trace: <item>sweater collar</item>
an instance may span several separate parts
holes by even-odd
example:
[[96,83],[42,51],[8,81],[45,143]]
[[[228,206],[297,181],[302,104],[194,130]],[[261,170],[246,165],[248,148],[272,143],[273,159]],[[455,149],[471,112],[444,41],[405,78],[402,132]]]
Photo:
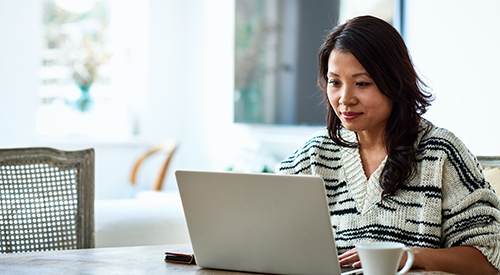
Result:
[[[382,190],[379,181],[382,170],[386,162],[387,156],[382,162],[375,172],[368,179],[366,176],[363,168],[360,154],[358,148],[345,148],[342,153],[343,169],[351,195],[355,201],[357,210],[363,214],[380,201]],[[356,134],[347,130],[343,136],[347,141],[356,142]]]

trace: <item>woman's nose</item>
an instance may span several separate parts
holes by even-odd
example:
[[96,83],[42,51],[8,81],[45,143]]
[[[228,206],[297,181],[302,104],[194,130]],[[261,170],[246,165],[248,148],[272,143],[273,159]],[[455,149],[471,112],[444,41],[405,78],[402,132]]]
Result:
[[339,99],[339,103],[346,106],[349,105],[355,104],[357,101],[356,97],[352,88],[345,86],[342,87],[341,95]]

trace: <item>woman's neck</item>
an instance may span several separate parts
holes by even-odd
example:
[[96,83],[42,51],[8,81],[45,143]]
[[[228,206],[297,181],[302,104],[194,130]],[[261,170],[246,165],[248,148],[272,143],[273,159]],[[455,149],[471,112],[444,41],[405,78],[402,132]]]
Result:
[[360,157],[361,155],[362,164],[366,177],[369,178],[378,168],[386,157],[387,153],[386,146],[381,134],[375,135],[371,135],[364,133],[358,133],[357,137],[358,139],[359,149]]

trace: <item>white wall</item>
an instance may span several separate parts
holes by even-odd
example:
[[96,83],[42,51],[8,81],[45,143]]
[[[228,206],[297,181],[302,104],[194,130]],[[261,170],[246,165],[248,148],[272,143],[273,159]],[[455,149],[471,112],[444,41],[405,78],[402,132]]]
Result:
[[37,103],[35,93],[38,83],[37,72],[40,62],[40,48],[42,31],[38,23],[41,19],[41,11],[37,0],[26,0],[22,1],[0,1],[0,48],[0,148],[6,144],[21,145],[33,142],[35,135],[35,120],[34,111]]
[[407,0],[406,41],[415,63],[428,85],[432,88],[436,98],[426,117],[438,126],[452,130],[475,155],[500,155],[500,132],[499,113],[500,87],[497,83],[500,71],[500,37],[499,33],[500,23],[500,1],[492,0],[462,1],[448,0]]

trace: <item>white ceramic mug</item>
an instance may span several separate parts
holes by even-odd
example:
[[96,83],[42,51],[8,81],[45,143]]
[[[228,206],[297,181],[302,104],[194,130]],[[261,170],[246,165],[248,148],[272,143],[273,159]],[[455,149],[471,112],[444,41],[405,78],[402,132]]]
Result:
[[[401,243],[391,242],[374,242],[370,243],[367,243],[355,245],[360,259],[364,275],[398,275],[406,273],[412,266],[414,258],[414,255],[412,250]],[[407,259],[403,268],[398,272],[399,264],[405,250],[407,253]]]

